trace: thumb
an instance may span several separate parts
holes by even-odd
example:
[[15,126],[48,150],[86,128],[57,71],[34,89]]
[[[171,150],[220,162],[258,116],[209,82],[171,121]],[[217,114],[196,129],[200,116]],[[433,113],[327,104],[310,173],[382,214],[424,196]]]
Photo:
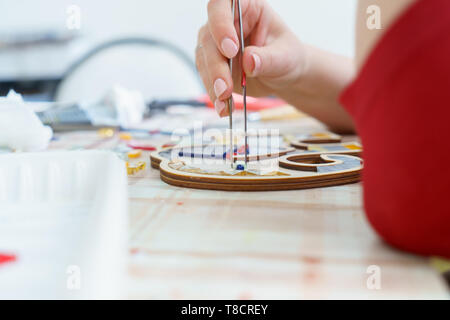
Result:
[[267,76],[278,76],[285,69],[284,67],[286,63],[286,51],[283,50],[275,45],[271,45],[263,47],[249,46],[245,48],[244,52],[243,61],[242,65],[245,72],[249,77]]

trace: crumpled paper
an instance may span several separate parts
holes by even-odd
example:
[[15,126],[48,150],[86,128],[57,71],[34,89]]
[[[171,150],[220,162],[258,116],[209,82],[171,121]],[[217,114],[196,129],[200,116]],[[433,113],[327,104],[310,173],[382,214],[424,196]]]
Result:
[[0,97],[0,146],[10,148],[19,151],[40,151],[46,149],[53,135],[52,129],[48,126],[44,126],[31,107],[24,102],[21,95],[11,90],[6,97]]
[[111,89],[107,91],[104,97],[95,106],[87,105],[82,107],[86,112],[94,125],[119,125],[125,128],[130,127],[139,123],[143,120],[143,115],[147,108],[144,97],[140,91],[127,89],[119,85],[115,85]]

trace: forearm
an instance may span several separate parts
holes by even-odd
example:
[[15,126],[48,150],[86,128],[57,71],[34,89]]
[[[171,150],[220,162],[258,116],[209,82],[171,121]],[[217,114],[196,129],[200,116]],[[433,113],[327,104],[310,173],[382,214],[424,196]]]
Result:
[[350,82],[354,75],[354,63],[352,59],[342,56],[330,53],[308,45],[303,45],[305,55],[304,59],[305,63],[298,78],[292,85],[281,90],[277,94],[282,98],[302,111],[316,118],[324,123],[332,130],[339,132],[354,132],[354,126],[351,118],[338,101],[340,93]]
[[[402,11],[417,0],[400,0],[396,1],[384,0],[360,0],[357,12],[356,37],[356,62],[352,59],[338,55],[307,45],[302,44],[304,66],[293,84],[277,91],[277,95],[296,107],[321,121],[330,127],[330,129],[339,132],[354,132],[354,126],[351,118],[340,104],[338,99],[341,92],[352,80],[356,71],[356,67],[360,68],[378,39]],[[381,8],[382,16],[382,30],[369,30],[366,26],[367,15],[366,10],[370,4],[376,4]]]

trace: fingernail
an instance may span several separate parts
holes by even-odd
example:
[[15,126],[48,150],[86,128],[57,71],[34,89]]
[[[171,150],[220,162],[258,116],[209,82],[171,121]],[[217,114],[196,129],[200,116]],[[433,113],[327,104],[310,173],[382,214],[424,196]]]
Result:
[[229,38],[226,38],[222,41],[221,46],[223,51],[226,57],[231,58],[233,58],[237,53],[238,52],[238,48],[234,41]]
[[221,114],[226,105],[224,102],[217,99],[215,101],[215,109],[217,113],[221,116]]
[[253,62],[254,60],[254,65],[253,74],[257,74],[259,71],[261,64],[261,60],[259,56],[255,54],[252,54]]
[[227,87],[227,86],[224,80],[220,78],[218,78],[214,83],[214,90],[217,98],[218,97],[219,97],[226,91]]

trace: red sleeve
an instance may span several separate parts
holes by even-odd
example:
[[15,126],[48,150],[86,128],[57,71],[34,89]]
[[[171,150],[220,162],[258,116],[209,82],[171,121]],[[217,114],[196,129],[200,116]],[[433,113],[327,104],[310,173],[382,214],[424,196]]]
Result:
[[437,255],[450,258],[450,162],[450,118],[450,0],[419,0],[404,13],[383,36],[367,60],[356,79],[342,94],[341,101],[353,117],[364,148],[363,190],[365,211],[371,224],[386,241],[399,248],[425,255]]

